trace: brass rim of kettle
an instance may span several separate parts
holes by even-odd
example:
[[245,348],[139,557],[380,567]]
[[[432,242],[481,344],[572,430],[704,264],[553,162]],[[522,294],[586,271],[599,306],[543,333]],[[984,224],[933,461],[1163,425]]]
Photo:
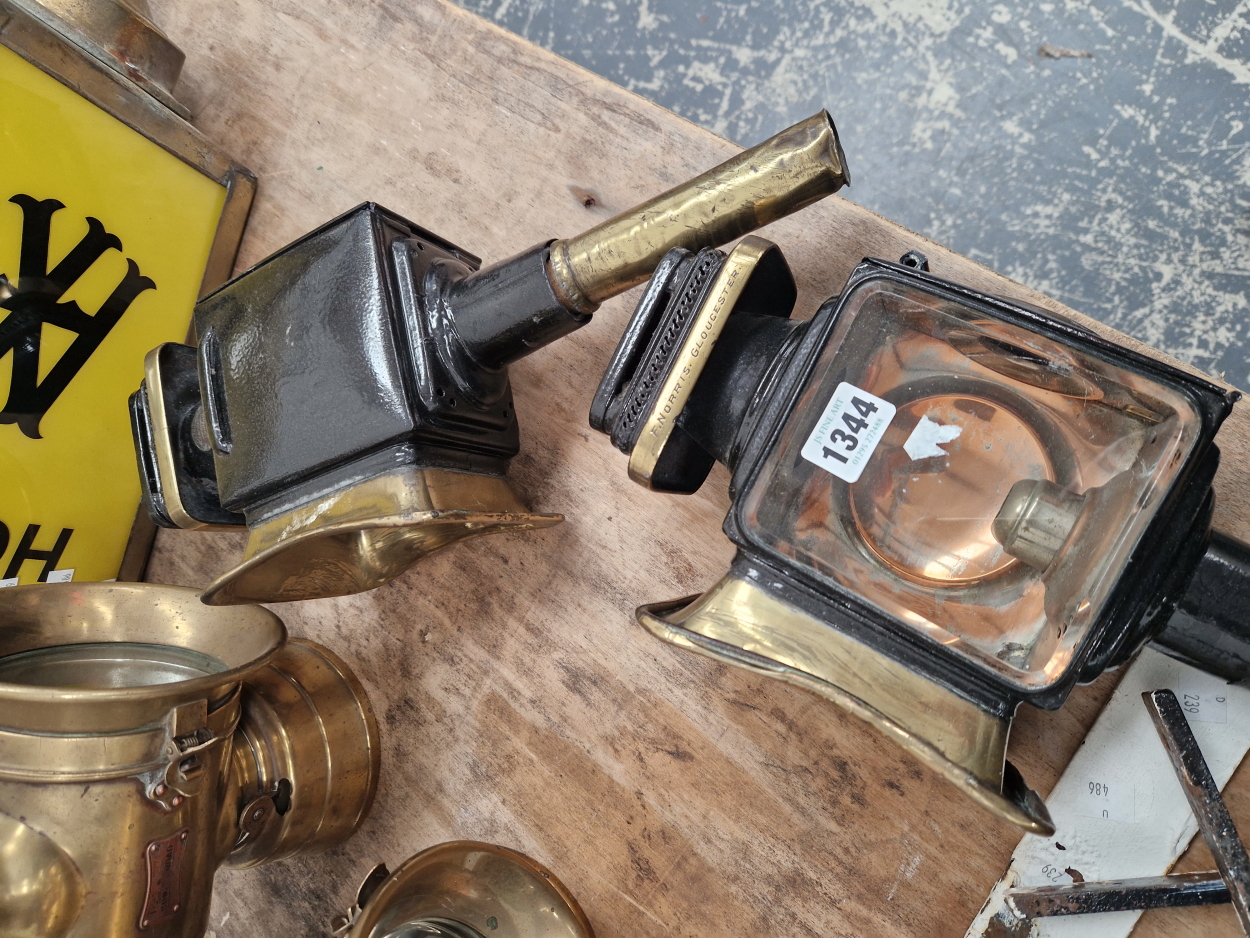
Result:
[[649,632],[666,642],[728,664],[785,681],[821,696],[882,732],[996,816],[1032,834],[1051,835],[1055,829],[1043,802],[1005,761],[1011,719],[986,712],[960,696],[731,574],[703,595],[638,607],[635,617]]
[[505,847],[473,841],[454,841],[434,846],[408,859],[366,898],[362,912],[348,934],[349,938],[381,938],[412,933],[406,928],[424,921],[449,921],[468,926],[483,935],[501,934],[516,938],[593,938],[593,929],[573,895],[551,871],[537,861]]
[[174,647],[209,655],[227,666],[222,671],[171,683],[109,688],[61,687],[0,682],[0,702],[5,726],[41,732],[94,732],[129,729],[163,719],[178,702],[221,697],[223,690],[268,663],[286,642],[286,628],[276,615],[258,606],[214,609],[203,604],[197,591],[182,587],[107,583],[32,584],[0,590],[0,657],[61,646],[118,642]]

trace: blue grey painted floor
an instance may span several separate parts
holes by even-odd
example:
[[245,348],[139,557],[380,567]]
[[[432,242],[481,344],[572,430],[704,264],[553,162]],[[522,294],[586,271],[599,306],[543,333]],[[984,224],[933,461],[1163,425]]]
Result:
[[463,6],[746,146],[825,106],[839,126],[855,183],[846,196],[1079,309],[1245,388],[1250,386],[1250,0],[1027,0],[1017,3],[941,0],[456,0]]

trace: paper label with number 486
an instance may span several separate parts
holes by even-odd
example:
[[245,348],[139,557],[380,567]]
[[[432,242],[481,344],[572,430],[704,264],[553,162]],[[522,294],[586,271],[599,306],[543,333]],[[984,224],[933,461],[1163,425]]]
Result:
[[804,458],[850,484],[857,481],[897,412],[895,406],[884,400],[847,382],[842,382],[838,386],[801,451]]

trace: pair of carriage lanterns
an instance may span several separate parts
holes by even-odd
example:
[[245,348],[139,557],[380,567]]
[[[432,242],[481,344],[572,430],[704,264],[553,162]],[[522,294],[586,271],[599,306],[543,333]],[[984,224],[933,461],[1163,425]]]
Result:
[[470,535],[551,525],[560,516],[527,512],[504,478],[519,442],[506,365],[587,323],[598,302],[651,278],[595,396],[589,421],[627,455],[630,478],[658,492],[693,493],[717,460],[730,467],[732,504],[724,529],[739,551],[727,576],[700,597],[640,607],[638,621],[665,641],[808,688],[872,723],[1000,818],[1036,833],[1053,829],[1044,805],[1004,757],[1012,715],[1020,702],[1057,709],[1074,686],[1126,661],[1145,641],[1232,681],[1248,675],[1250,628],[1241,620],[1250,556],[1241,543],[1210,530],[1216,432],[1238,395],[1202,375],[1116,343],[1067,319],[936,277],[916,251],[895,263],[865,259],[840,293],[806,320],[793,320],[796,286],[778,246],[749,235],[727,254],[714,247],[826,196],[849,180],[830,117],[822,112],[696,179],[573,239],[548,242],[486,268],[467,252],[378,206],[367,203],[289,245],[197,304],[198,347],[165,345],[152,352],[131,411],[149,511],[164,526],[248,528],[244,561],[204,590],[205,603],[270,602],[340,595],[380,586],[431,551]]
[[[507,461],[520,449],[507,365],[585,324],[601,301],[651,279],[595,396],[589,421],[627,455],[629,476],[659,493],[694,493],[718,460],[730,468],[732,504],[724,529],[739,551],[728,574],[703,595],[639,607],[638,621],[666,642],[810,689],[876,726],[1000,818],[1039,834],[1053,829],[1043,804],[1004,758],[1011,716],[1021,701],[1055,709],[1075,685],[1125,661],[1144,641],[1232,681],[1248,676],[1250,551],[1210,528],[1217,431],[1237,393],[1202,376],[1115,343],[1065,319],[935,277],[920,254],[861,263],[842,292],[805,320],[793,320],[796,287],[779,248],[750,235],[727,253],[715,248],[834,192],[849,180],[835,128],[823,112],[694,180],[572,239],[552,241],[486,268],[470,253],[372,203],[329,222],[203,298],[195,307],[196,346],[165,343],[150,353],[130,410],[146,508],[158,525],[248,529],[243,562],[202,592],[106,583],[20,587],[0,593],[8,637],[0,648],[0,695],[10,716],[0,743],[0,834],[26,865],[3,867],[0,916],[17,935],[149,934],[189,938],[204,932],[213,871],[323,848],[350,836],[369,811],[378,777],[378,731],[363,687],[331,650],[287,638],[276,616],[249,604],[342,595],[380,586],[432,551],[473,535],[554,524],[560,516],[530,512],[506,482]],[[477,935],[505,923],[521,938],[589,938],[586,919],[550,871],[499,847],[445,844],[368,878],[337,934],[360,938],[410,933]],[[65,85],[121,87],[152,124],[179,128],[171,81],[107,65],[108,37],[151,26],[131,5],[102,3],[92,43],[74,40],[55,61],[85,63]],[[0,0],[10,17],[4,41],[30,61],[72,32],[48,5]],[[241,226],[228,196],[213,196],[222,214],[209,272],[228,263]],[[250,174],[224,161],[213,185],[250,196]],[[74,800],[86,783],[107,803]]]

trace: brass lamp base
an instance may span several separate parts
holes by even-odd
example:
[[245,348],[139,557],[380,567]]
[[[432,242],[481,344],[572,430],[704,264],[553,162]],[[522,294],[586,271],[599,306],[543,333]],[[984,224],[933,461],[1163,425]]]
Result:
[[593,930],[573,896],[553,874],[538,862],[504,847],[469,841],[456,841],[437,845],[407,860],[391,875],[382,864],[368,876],[347,919],[336,922],[335,938],[407,938],[418,934],[453,938],[593,938]]
[[1005,758],[1011,718],[988,713],[964,698],[772,596],[754,584],[731,574],[703,595],[638,607],[636,617],[658,639],[723,662],[785,681],[822,696],[881,731],[997,817],[1035,835],[1051,835],[1055,829],[1044,803]]
[[563,515],[530,513],[503,477],[435,469],[405,469],[361,482],[341,492],[249,527],[249,538],[242,563],[209,585],[201,596],[208,605],[296,601],[347,595],[376,588],[397,577],[425,556],[457,541],[484,534],[534,529],[560,523]]

